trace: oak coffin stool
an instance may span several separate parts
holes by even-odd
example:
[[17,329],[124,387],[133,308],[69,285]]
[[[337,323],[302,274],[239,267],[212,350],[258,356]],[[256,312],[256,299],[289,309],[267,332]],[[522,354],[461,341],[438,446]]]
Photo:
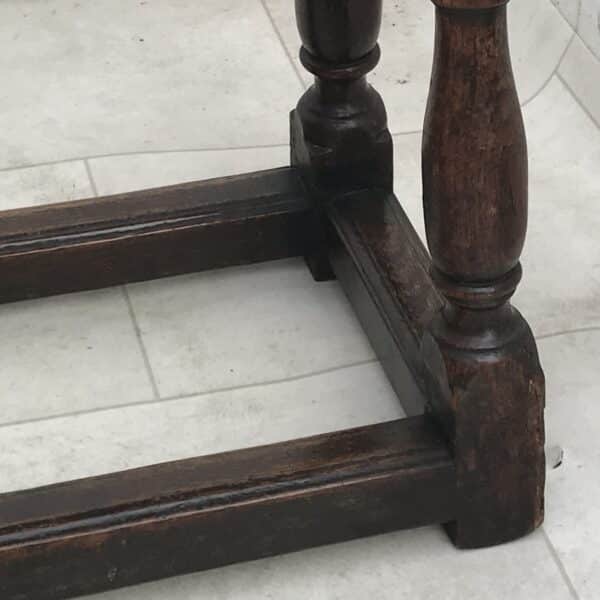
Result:
[[509,57],[505,0],[434,0],[436,16],[435,55],[423,135],[422,172],[428,254],[393,193],[392,144],[382,100],[365,78],[378,62],[382,0],[296,0],[302,63],[316,78],[291,115],[291,167],[94,199],[9,211],[3,216],[0,234],[1,301],[6,302],[260,261],[303,255],[316,281],[336,278],[344,289],[407,414],[406,419],[267,446],[153,466],[29,490],[0,495],[0,597],[4,600],[55,600],[388,531],[437,523],[443,524],[458,548],[478,548],[506,542],[531,532],[542,522],[544,478],[544,379],[531,330],[509,301],[522,276],[519,260],[526,234],[528,178],[525,134]]

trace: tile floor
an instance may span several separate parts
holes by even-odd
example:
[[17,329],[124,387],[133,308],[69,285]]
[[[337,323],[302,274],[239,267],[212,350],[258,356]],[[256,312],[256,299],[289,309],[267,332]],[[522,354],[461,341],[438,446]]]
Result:
[[[0,355],[2,359],[0,434],[0,492],[120,469],[396,418],[401,411],[337,283],[313,284],[300,260],[290,260],[0,307]],[[526,278],[515,300],[536,331],[548,381],[547,437],[551,455],[564,448],[563,466],[549,470],[547,520],[542,530],[520,542],[479,552],[456,552],[437,527],[402,532],[98,595],[98,600],[311,599],[340,598],[494,600],[600,599],[600,446],[599,369],[600,323],[600,45],[598,0],[513,0],[510,16],[514,64],[529,136],[531,167],[531,224],[524,260]],[[0,4],[0,209],[25,206],[283,165],[287,162],[287,113],[309,81],[295,57],[298,45],[291,0],[149,0],[143,1],[3,0]],[[431,61],[432,9],[426,1],[387,0],[381,42],[385,58],[371,78],[386,100],[396,144],[397,193],[422,233],[419,169],[420,130]]]

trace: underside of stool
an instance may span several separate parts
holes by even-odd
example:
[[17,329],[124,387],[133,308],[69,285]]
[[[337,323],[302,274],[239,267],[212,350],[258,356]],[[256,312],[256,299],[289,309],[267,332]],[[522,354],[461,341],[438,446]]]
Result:
[[336,278],[344,289],[408,416],[403,420],[0,495],[0,597],[4,600],[55,600],[403,528],[443,523],[458,548],[478,548],[510,541],[533,531],[543,520],[544,458],[544,381],[532,332],[509,302],[521,278],[520,255],[525,239],[527,216],[527,156],[525,135],[507,47],[506,0],[436,0],[436,39],[433,71],[423,136],[423,194],[429,254],[393,193],[393,148],[383,101],[365,78],[378,62],[382,0],[296,0],[302,63],[316,78],[291,115],[291,165],[285,168],[94,199],[8,211],[0,224],[0,301],[7,302],[255,262],[303,255],[316,281]]

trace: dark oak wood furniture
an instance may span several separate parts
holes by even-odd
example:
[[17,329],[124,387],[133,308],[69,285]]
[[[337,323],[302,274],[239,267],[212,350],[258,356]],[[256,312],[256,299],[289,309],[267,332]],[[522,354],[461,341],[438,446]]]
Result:
[[444,524],[458,548],[477,548],[509,541],[531,532],[543,519],[544,457],[544,379],[530,327],[509,302],[522,274],[519,259],[525,236],[527,216],[527,165],[525,136],[507,48],[506,0],[436,0],[436,40],[433,72],[423,138],[424,202],[430,257],[392,192],[392,143],[383,102],[365,76],[378,62],[381,0],[296,0],[304,65],[316,78],[291,115],[291,167],[104,198],[10,211],[2,215],[0,235],[1,300],[10,301],[303,254],[316,280],[338,277],[409,416],[403,420],[252,449],[160,465],[0,496],[0,597],[4,600],[53,600],[392,530],[435,523]]

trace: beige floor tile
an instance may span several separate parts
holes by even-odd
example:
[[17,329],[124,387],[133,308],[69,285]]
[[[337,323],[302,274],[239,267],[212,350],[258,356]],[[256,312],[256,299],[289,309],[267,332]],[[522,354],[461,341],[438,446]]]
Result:
[[578,20],[581,0],[551,0],[552,2],[559,10],[564,17],[573,28],[577,27]]
[[6,210],[78,199],[94,196],[85,165],[82,161],[75,161],[66,163],[18,169],[7,171],[0,171],[0,210]]
[[153,392],[138,341],[122,291],[118,288],[4,305],[0,306],[0,354],[2,358],[2,377],[0,381],[0,395],[2,399],[1,423],[33,419],[120,404],[151,400]]
[[294,377],[372,359],[373,352],[353,312],[337,282],[315,283],[301,258],[198,274],[128,286],[150,362],[162,397],[200,392]]
[[579,37],[575,37],[559,67],[558,74],[594,120],[596,124],[600,124],[600,86],[598,82],[600,78],[600,61],[583,42]]
[[600,439],[598,432],[600,421],[598,368],[600,364],[600,328],[592,331],[569,334],[540,341],[540,351],[547,377],[547,438],[549,447],[562,448],[564,455],[562,465],[548,472],[546,521],[544,526],[578,593],[580,600],[596,600],[600,589],[600,543],[597,533],[600,529],[600,478]]
[[289,147],[285,145],[280,147],[198,152],[156,153],[107,157],[90,160],[90,167],[99,194],[106,195],[190,181],[219,177],[289,165]]
[[99,0],[94,2],[6,0],[0,3],[0,23],[9,25],[0,28],[2,87],[0,98],[0,167],[12,166],[110,153],[285,143],[288,137],[287,112],[298,97],[301,86],[259,0],[205,0],[198,2],[172,0],[124,2],[117,0]]
[[515,303],[530,321],[537,336],[600,323],[600,250],[598,244],[598,232],[600,228],[600,179],[595,175],[600,158],[600,132],[580,108],[564,86],[555,78],[541,95],[526,108],[525,114],[529,140],[530,164],[530,211],[528,240],[523,257],[524,279],[515,298]]
[[600,59],[600,3],[596,0],[581,0],[581,10],[578,25],[578,32],[581,38],[598,59]]

